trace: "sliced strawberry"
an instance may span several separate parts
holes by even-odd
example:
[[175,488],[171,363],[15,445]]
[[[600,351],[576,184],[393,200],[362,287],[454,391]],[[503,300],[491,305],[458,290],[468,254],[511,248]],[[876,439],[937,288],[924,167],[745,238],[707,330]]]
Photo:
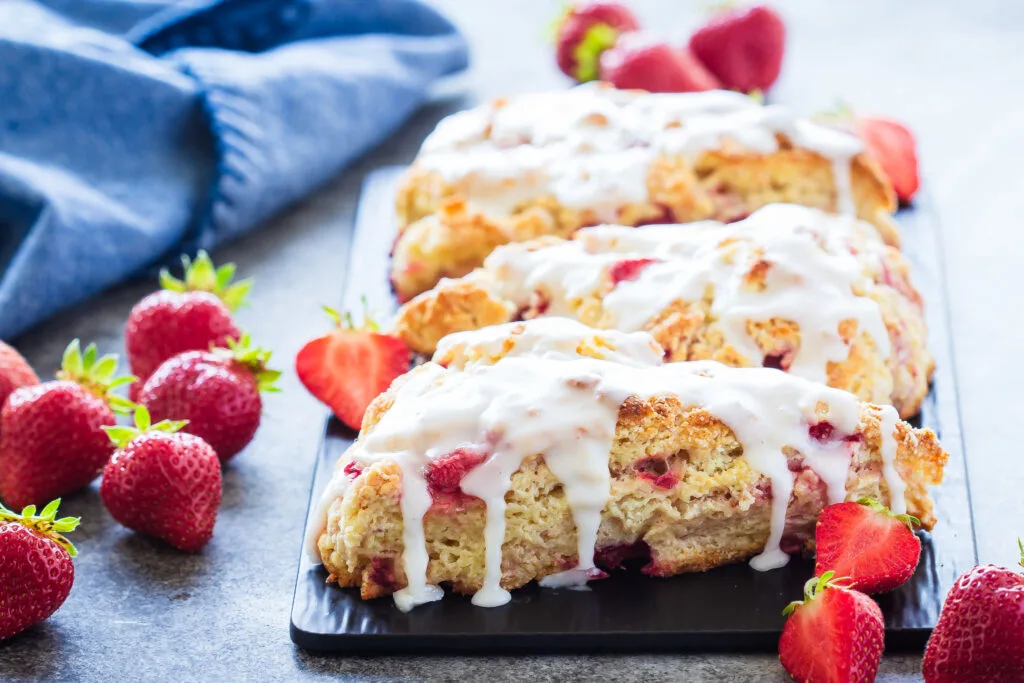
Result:
[[899,587],[913,575],[919,560],[921,549],[920,540],[913,534],[913,525],[920,522],[909,515],[896,515],[875,500],[863,499],[855,503],[849,502],[828,506],[820,514],[816,529],[816,575],[820,576],[829,571],[845,578],[847,587],[871,594],[886,592]]
[[375,398],[389,387],[393,380],[408,371],[411,357],[408,347],[399,338],[376,331],[376,326],[370,322],[370,328],[353,328],[350,317],[346,316],[344,326],[340,315],[329,310],[339,326],[327,334],[308,342],[296,355],[296,369],[299,379],[313,395],[328,406],[340,420],[352,429],[359,429],[366,409]]
[[805,586],[805,599],[790,604],[783,613],[788,616],[779,644],[780,661],[787,672],[796,680],[814,683],[868,683],[874,681],[884,648],[884,622],[880,608],[872,599],[861,593],[838,585],[832,581],[832,573],[828,572],[823,576],[809,580]]
[[620,37],[615,46],[603,52],[600,58],[600,77],[621,89],[637,89],[665,93],[697,92],[720,88],[721,84],[688,49],[680,50],[664,42],[638,32],[634,32]]
[[632,281],[638,278],[641,272],[648,266],[657,262],[657,259],[643,258],[626,259],[613,263],[609,270],[609,275],[615,285],[623,281]]
[[869,152],[878,162],[889,179],[899,199],[906,203],[911,201],[919,188],[919,170],[915,139],[912,132],[903,124],[892,119],[878,117],[858,116],[857,121],[857,129]]

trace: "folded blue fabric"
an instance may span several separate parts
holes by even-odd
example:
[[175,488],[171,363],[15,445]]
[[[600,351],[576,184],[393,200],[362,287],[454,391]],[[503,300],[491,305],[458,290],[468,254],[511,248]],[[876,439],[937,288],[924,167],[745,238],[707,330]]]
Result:
[[253,227],[284,206],[308,193],[397,127],[423,102],[433,80],[467,67],[465,40],[448,20],[418,0],[5,0],[0,3],[0,337],[11,337],[54,312],[70,306],[177,251],[211,247]]

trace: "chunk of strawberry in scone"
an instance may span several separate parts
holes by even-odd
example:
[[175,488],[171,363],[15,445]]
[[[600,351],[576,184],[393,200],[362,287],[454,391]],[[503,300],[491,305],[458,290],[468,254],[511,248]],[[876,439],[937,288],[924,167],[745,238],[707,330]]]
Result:
[[456,449],[450,454],[431,460],[424,473],[424,477],[431,495],[436,502],[467,495],[461,489],[461,482],[468,473],[487,459],[490,454],[482,449],[470,447],[461,447]]
[[643,270],[652,264],[658,262],[658,259],[642,258],[626,259],[613,263],[609,270],[609,275],[614,285],[624,281],[631,281],[635,280],[639,277]]
[[634,468],[637,472],[639,477],[650,481],[655,487],[667,490],[673,488],[679,481],[679,476],[677,472],[673,471],[665,457],[651,456],[653,457],[643,458],[635,463]]
[[817,441],[824,443],[837,440],[849,443],[853,443],[861,441],[863,436],[858,433],[843,435],[838,433],[834,425],[827,421],[820,421],[809,427],[808,431],[810,436]]

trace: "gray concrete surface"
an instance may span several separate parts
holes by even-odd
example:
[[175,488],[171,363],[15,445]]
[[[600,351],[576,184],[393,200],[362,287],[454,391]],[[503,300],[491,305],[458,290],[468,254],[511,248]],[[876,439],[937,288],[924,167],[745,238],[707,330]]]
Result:
[[[224,500],[213,543],[200,555],[186,556],[120,528],[104,511],[95,489],[67,498],[65,513],[82,516],[76,584],[65,606],[47,622],[0,647],[0,680],[56,680],[285,681],[330,678],[359,681],[409,680],[656,681],[785,681],[776,658],[768,655],[325,658],[298,651],[288,639],[288,617],[313,460],[325,411],[303,391],[289,365],[302,342],[325,328],[318,305],[338,302],[346,264],[348,233],[362,175],[378,165],[407,162],[440,116],[480,99],[503,93],[563,85],[541,33],[557,7],[554,1],[482,2],[478,0],[438,0],[469,34],[476,54],[473,71],[450,85],[400,133],[315,195],[256,232],[218,251],[216,259],[237,261],[242,274],[257,278],[252,305],[239,316],[256,338],[273,349],[283,369],[282,393],[267,398],[264,422],[256,442],[225,471]],[[1017,165],[1024,156],[1024,131],[1019,108],[1024,77],[1024,4],[1010,1],[868,0],[856,3],[820,0],[779,0],[790,30],[790,47],[783,77],[772,98],[810,113],[843,98],[865,111],[883,112],[909,121],[919,135],[925,179],[943,220],[961,401],[981,560],[1014,563],[1017,536],[1024,533],[1024,479],[1017,426],[1024,367],[1015,357],[1024,342],[1021,289],[1016,283],[1024,250],[1024,232],[1019,228],[1024,182]],[[95,340],[106,351],[120,351],[123,322],[132,305],[151,285],[122,286],[14,340],[41,373],[52,371],[69,339]],[[697,21],[703,2],[635,1],[644,21],[681,40]],[[902,655],[884,660],[880,681],[919,681],[919,657]]]

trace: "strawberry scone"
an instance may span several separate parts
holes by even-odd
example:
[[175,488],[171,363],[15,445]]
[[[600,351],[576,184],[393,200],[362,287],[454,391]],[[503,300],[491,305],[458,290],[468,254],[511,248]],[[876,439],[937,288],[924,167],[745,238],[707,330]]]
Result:
[[927,347],[921,297],[910,282],[908,263],[896,248],[883,244],[870,224],[801,206],[777,204],[765,207],[737,223],[698,222],[688,226],[654,225],[637,228],[605,225],[581,229],[569,241],[551,237],[501,246],[489,256],[482,267],[459,279],[446,280],[400,307],[393,330],[416,352],[429,355],[446,334],[517,320],[546,316],[568,316],[596,328],[651,332],[669,361],[714,360],[733,366],[768,366],[852,392],[865,401],[896,406],[903,418],[917,414],[935,365]]
[[398,190],[397,211],[400,233],[393,249],[392,282],[397,296],[403,301],[431,287],[443,277],[458,277],[477,267],[496,246],[546,235],[566,237],[582,227],[602,223],[630,225],[740,219],[768,203],[788,202],[859,217],[875,226],[888,244],[898,244],[898,235],[891,215],[897,204],[890,184],[856,136],[800,118],[778,105],[763,106],[745,95],[724,91],[665,94],[618,90],[603,84],[587,84],[567,91],[532,94],[494,102],[447,117],[426,140]]
[[341,458],[308,526],[308,546],[338,586],[359,587],[364,599],[392,594],[401,610],[441,598],[443,583],[482,606],[498,606],[510,600],[508,591],[536,580],[546,587],[581,585],[630,558],[647,558],[645,574],[665,577],[752,558],[753,568],[764,571],[787,563],[788,554],[813,545],[816,515],[829,503],[874,496],[898,513],[909,512],[929,528],[936,522],[927,488],[940,482],[946,456],[932,431],[915,429],[899,420],[895,409],[861,402],[852,394],[767,368],[733,368],[711,361],[663,364],[661,347],[649,334],[598,331],[566,318],[542,318],[453,335],[444,340],[433,359],[402,377],[369,407],[359,438]]

